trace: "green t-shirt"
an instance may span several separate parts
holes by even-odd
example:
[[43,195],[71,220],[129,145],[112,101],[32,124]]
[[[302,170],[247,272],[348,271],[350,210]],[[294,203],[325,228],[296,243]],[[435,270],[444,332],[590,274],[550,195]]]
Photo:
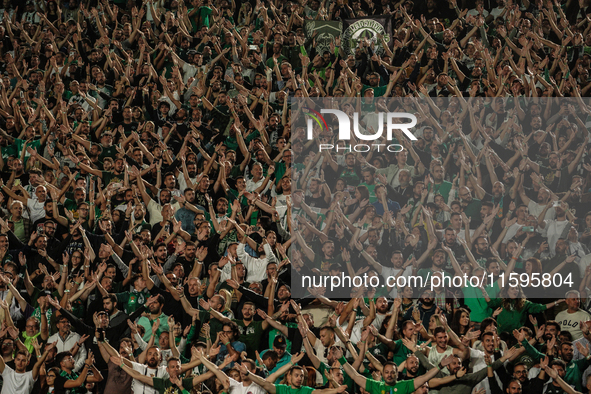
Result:
[[[341,371],[343,372],[344,380],[344,384],[349,388],[347,389],[348,393],[355,393],[355,384],[351,377],[349,377],[349,375],[345,373],[345,372],[341,367]],[[330,371],[330,367],[327,363],[321,362],[318,370],[322,376],[323,380],[323,385],[327,384],[328,382],[327,377],[326,379],[325,371]]]
[[[199,312],[199,319],[202,325],[209,322],[210,328],[210,337],[213,342],[217,337],[217,333],[223,330],[223,323],[219,321],[219,320],[215,318],[211,318],[211,314],[207,311],[201,310]],[[227,315],[227,313],[223,311],[222,315]],[[200,340],[205,340],[205,338],[200,338]]]
[[481,206],[482,206],[481,201],[481,200],[473,198],[471,202],[464,208],[464,212],[468,218],[473,217],[479,218]]
[[285,385],[279,384],[275,386],[276,388],[276,394],[311,394],[315,389],[312,388],[307,386],[301,386],[301,387],[297,389],[287,385]]
[[369,202],[372,204],[377,201],[377,197],[375,193],[375,187],[378,185],[374,184],[370,185],[368,184],[363,182],[358,185],[360,186],[362,185],[367,187],[369,192]]
[[196,24],[196,29],[194,29],[194,31],[199,29],[204,26],[205,26],[209,27],[210,23],[210,22],[209,18],[212,13],[212,9],[206,6],[201,6],[198,10],[194,17],[196,21],[195,26]]
[[394,386],[386,385],[386,383],[382,381],[379,382],[372,379],[366,379],[366,385],[365,390],[372,394],[409,394],[415,391],[414,384],[414,380],[408,380],[397,382]]
[[287,170],[287,166],[285,162],[282,161],[275,164],[275,177],[276,177],[275,182],[276,186],[279,183],[285,174]]
[[245,344],[248,357],[252,359],[256,357],[255,351],[259,350],[260,346],[261,340],[265,331],[262,326],[264,321],[253,321],[246,327],[243,320],[232,319],[238,326],[240,332],[239,341]]
[[447,181],[443,181],[440,185],[434,184],[430,184],[429,187],[429,192],[433,192],[435,194],[441,194],[444,199],[444,201],[448,201],[449,195],[451,188],[452,184],[451,183]]
[[186,378],[182,380],[182,384],[184,388],[182,391],[168,379],[156,378],[154,376],[153,381],[154,385],[152,386],[161,394],[182,394],[190,391],[193,387],[193,378]]
[[359,184],[360,178],[355,169],[350,169],[344,168],[339,177],[344,180],[348,187],[349,186],[358,186]]
[[[492,316],[492,310],[487,303],[480,289],[472,286],[469,283],[468,286],[462,289],[465,305],[469,307],[471,312],[470,315],[470,320],[474,322],[480,323],[486,318]],[[488,285],[484,288],[491,299],[496,298],[500,290],[497,281],[492,286]]]
[[[18,158],[20,158],[21,153],[24,145],[26,141],[21,139],[15,139],[14,143],[5,147],[1,148],[2,159],[7,160],[11,156]],[[26,145],[39,152],[41,144],[41,140],[37,139]],[[24,161],[23,165],[26,166],[28,158],[30,157],[30,154],[27,150],[25,153]]]
[[138,293],[135,289],[131,292],[124,292],[116,294],[118,305],[123,306],[124,308],[124,312],[129,315],[136,311],[139,308],[144,305],[147,300],[151,295],[148,289],[146,288],[142,291]]
[[375,90],[374,91],[374,97],[380,97],[385,95],[387,89],[387,85],[379,86],[375,87],[367,85],[363,85],[362,90],[362,94],[364,94],[366,90],[371,89]]

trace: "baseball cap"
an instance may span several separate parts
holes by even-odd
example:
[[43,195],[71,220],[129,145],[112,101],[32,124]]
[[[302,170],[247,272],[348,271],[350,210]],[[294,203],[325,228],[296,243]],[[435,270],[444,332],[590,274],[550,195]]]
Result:
[[283,335],[279,335],[275,337],[273,344],[274,347],[281,349],[285,349],[287,345],[286,343],[286,339]]

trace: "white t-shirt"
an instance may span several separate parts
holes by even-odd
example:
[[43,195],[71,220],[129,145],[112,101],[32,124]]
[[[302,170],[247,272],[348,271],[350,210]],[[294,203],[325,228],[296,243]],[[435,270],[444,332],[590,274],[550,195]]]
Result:
[[27,372],[23,373],[18,373],[14,370],[8,366],[5,366],[2,375],[3,381],[4,381],[2,389],[1,394],[29,394],[32,392],[34,384],[36,380],[33,377],[32,371]]
[[[393,278],[398,275],[401,269],[392,267],[382,267],[381,275],[387,283],[393,284],[396,283]],[[408,266],[405,271],[400,275],[409,278],[412,274],[412,266]],[[397,287],[393,287],[389,294],[391,297],[396,298],[398,293],[397,292]],[[389,281],[388,278],[390,277],[392,278]]]
[[45,215],[44,202],[40,202],[36,199],[30,199],[30,197],[27,201],[27,207],[30,211],[30,219],[33,223],[38,220],[44,217],[45,217]]
[[[152,369],[146,365],[132,362],[133,369],[138,372],[145,376],[155,377],[164,379],[169,377],[168,373],[166,370],[166,366],[160,366],[156,369]],[[146,385],[138,380],[133,379],[132,384],[132,392],[135,394],[159,394],[159,391],[152,386]]]
[[230,388],[229,389],[229,394],[267,394],[266,390],[257,384],[253,382],[248,386],[244,386],[242,383],[235,380],[229,377]]
[[[539,217],[545,207],[545,204],[539,204],[533,200],[530,200],[530,202],[528,205],[528,211],[530,215],[535,215],[533,216]],[[544,219],[546,220],[550,220],[555,218],[555,211],[554,207],[550,207],[546,212]]]
[[545,220],[545,228],[541,230],[542,235],[547,237],[550,254],[553,256],[555,255],[556,245],[557,242],[569,222],[568,220],[564,220],[560,221],[556,220]]
[[503,244],[507,244],[509,240],[511,240],[516,234],[524,225],[516,223],[515,223],[511,226],[510,226],[502,242]]
[[581,309],[580,308],[577,312],[573,313],[569,313],[565,310],[557,314],[554,320],[559,323],[561,327],[561,331],[567,331],[571,333],[572,337],[572,342],[584,337],[580,328],[580,321],[587,321],[591,319],[591,315],[587,312]]

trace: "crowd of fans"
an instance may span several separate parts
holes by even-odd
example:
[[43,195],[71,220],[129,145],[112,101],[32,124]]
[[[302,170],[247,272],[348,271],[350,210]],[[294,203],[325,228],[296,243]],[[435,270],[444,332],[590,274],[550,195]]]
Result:
[[[401,394],[437,392],[444,394],[576,394],[591,391],[591,320],[587,302],[591,290],[590,113],[591,18],[589,1],[415,0],[259,1],[209,0],[81,1],[29,1],[25,4],[4,0],[0,12],[0,324],[1,393],[270,394]],[[326,103],[352,117],[358,112],[361,135],[381,130],[378,112],[410,112],[417,116],[416,142],[396,130],[393,140],[405,149],[394,154],[384,151],[357,152],[351,147],[366,140],[354,132],[350,141],[339,139],[336,129],[303,122],[308,110],[319,112]],[[317,34],[306,35],[306,23],[389,15],[394,30],[346,43],[336,36],[327,51],[318,51]],[[374,278],[377,286],[303,286],[303,279],[345,275]],[[328,308],[329,318],[317,321]],[[461,285],[444,285],[446,278]]]

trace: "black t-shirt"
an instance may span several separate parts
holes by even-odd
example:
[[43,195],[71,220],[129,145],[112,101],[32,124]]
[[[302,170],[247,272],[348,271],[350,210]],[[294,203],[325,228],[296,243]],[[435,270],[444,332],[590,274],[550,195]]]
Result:
[[307,204],[311,207],[320,208],[328,208],[329,205],[322,196],[318,197],[311,197],[307,196],[305,199]]
[[124,131],[125,135],[128,136],[134,131],[136,131],[138,127],[138,123],[134,121],[133,121],[129,123],[122,122],[114,124],[111,125],[111,126],[113,130],[118,132],[119,125],[120,126],[122,126]]

